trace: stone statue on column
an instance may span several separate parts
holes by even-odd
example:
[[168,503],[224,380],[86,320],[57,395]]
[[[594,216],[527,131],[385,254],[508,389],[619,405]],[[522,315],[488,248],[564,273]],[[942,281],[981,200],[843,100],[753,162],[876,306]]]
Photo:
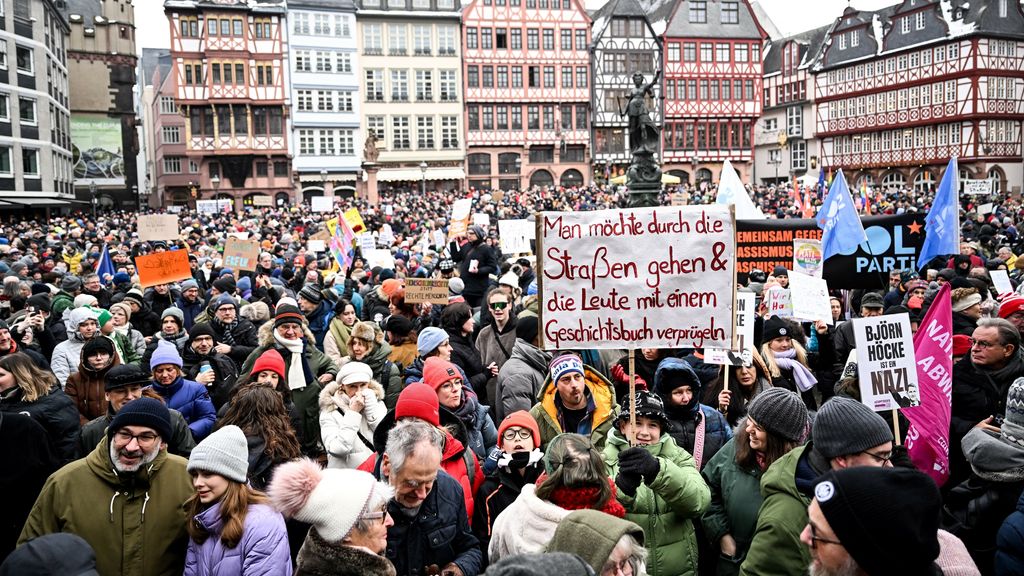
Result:
[[620,116],[628,116],[629,145],[633,160],[627,172],[627,186],[630,192],[630,207],[659,206],[658,196],[661,188],[661,169],[653,156],[658,152],[660,141],[660,129],[651,118],[647,106],[647,96],[655,97],[653,88],[661,78],[661,71],[658,71],[651,82],[645,84],[643,75],[639,73],[634,74],[633,79],[634,86],[630,92],[628,101],[624,110],[620,109]]

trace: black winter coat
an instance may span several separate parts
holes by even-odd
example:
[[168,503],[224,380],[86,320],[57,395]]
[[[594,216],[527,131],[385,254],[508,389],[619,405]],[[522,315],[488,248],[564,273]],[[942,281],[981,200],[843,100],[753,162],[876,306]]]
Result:
[[183,360],[183,369],[186,379],[195,380],[200,370],[201,364],[205,361],[210,362],[215,374],[215,380],[207,389],[217,410],[227,403],[238,377],[238,369],[233,360],[229,357],[212,350],[210,354],[203,356],[194,351],[191,346],[186,345],[182,354]]
[[46,431],[53,451],[62,464],[76,459],[76,448],[75,443],[80,430],[80,417],[75,402],[58,386],[53,387],[47,395],[39,397],[33,402],[28,402],[23,399],[23,389],[15,388],[8,394],[0,398],[0,412],[11,413],[25,413],[41,424]]
[[499,468],[493,473],[487,477],[476,494],[473,523],[473,530],[481,545],[481,550],[488,550],[493,524],[498,515],[514,502],[518,497],[524,485],[535,483],[537,479],[544,471],[542,462],[537,462],[526,467],[523,475],[506,467]]
[[967,478],[970,469],[960,448],[961,442],[966,434],[976,425],[990,416],[1005,414],[1006,402],[1009,387],[1016,378],[1024,375],[1024,364],[1021,370],[1006,375],[1002,381],[997,381],[989,373],[979,370],[972,362],[969,355],[954,365],[951,401],[950,446],[956,448],[950,450],[950,466],[951,476],[948,486],[953,486]]
[[452,347],[451,362],[462,368],[469,380],[470,386],[475,391],[485,389],[486,383],[490,376],[490,372],[486,370],[481,361],[477,350],[466,336],[448,331],[449,342]]
[[138,330],[144,337],[153,336],[161,330],[160,321],[160,317],[152,311],[148,304],[143,304],[139,311],[131,314],[131,326]]
[[[231,332],[235,340],[228,355],[240,368],[245,363],[248,357],[259,345],[258,330],[252,322],[245,318],[239,318]],[[209,324],[216,336],[215,341],[219,343],[227,343],[222,339],[226,329],[220,322],[212,321]]]
[[[459,276],[464,282],[463,296],[471,306],[476,307],[480,305],[480,301],[487,291],[490,285],[490,275],[497,274],[500,268],[493,249],[485,243],[481,241],[475,244],[468,243],[458,246],[454,242],[450,243],[453,260],[458,264]],[[473,260],[477,260],[477,272],[470,272],[470,265]]]

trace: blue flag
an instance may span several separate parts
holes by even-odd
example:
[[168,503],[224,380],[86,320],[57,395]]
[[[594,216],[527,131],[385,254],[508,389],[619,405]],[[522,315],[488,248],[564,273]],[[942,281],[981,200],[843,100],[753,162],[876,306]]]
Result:
[[826,259],[838,253],[852,253],[867,237],[854,204],[842,170],[841,169],[833,181],[825,200],[817,214],[817,225],[823,232],[822,242],[823,258]]
[[951,157],[936,194],[934,202],[925,219],[925,240],[917,264],[918,269],[922,268],[927,262],[936,256],[941,256],[959,253],[959,203],[958,199],[959,177],[958,162],[956,157]]
[[105,244],[102,252],[96,266],[96,272],[100,277],[101,281],[105,284],[109,284],[111,279],[116,272],[110,257],[107,245]]
[[823,167],[819,170],[819,176],[816,188],[816,193],[818,198],[822,198],[824,195],[826,187],[825,175],[825,171]]

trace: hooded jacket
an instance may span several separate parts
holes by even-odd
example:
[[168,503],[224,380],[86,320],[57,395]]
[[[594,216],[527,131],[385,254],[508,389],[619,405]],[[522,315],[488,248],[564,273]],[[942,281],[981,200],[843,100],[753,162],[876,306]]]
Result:
[[172,408],[180,412],[188,423],[194,439],[199,442],[211,432],[216,421],[216,411],[205,386],[194,381],[186,379],[182,376],[178,376],[169,386],[163,386],[154,380],[150,387],[163,398],[168,408]]
[[[84,425],[90,421],[106,413],[108,403],[105,397],[105,377],[111,368],[121,363],[115,351],[107,366],[98,370],[91,368],[85,358],[81,359],[77,372],[69,376],[65,390],[68,396],[74,400],[80,416],[80,424]],[[84,345],[82,351],[84,355]]]
[[260,574],[290,576],[292,572],[289,542],[284,520],[281,514],[265,503],[248,505],[241,539],[235,547],[229,549],[220,538],[224,526],[219,512],[222,503],[218,502],[194,517],[193,521],[205,528],[209,535],[202,545],[190,539],[185,560],[184,576],[243,574]]
[[[62,388],[66,386],[67,380],[72,373],[76,372],[80,363],[82,349],[86,341],[76,329],[73,336],[58,344],[54,349],[50,361],[52,370]],[[93,337],[102,337],[98,332]]]
[[188,521],[183,504],[193,493],[191,479],[186,469],[187,461],[161,449],[156,459],[133,474],[117,474],[110,460],[108,439],[104,438],[89,455],[62,468],[49,478],[34,506],[19,539],[19,545],[41,535],[59,532],[75,533],[85,539],[96,552],[97,571],[104,576],[125,575],[177,576],[182,573],[188,537],[184,524]]
[[[659,365],[655,373],[653,390],[664,402],[666,414],[673,424],[669,432],[680,448],[694,455],[697,426],[704,425],[704,442],[697,466],[701,470],[732,437],[732,430],[724,416],[713,408],[699,403],[703,390],[703,383],[688,362],[675,358],[665,358]],[[690,385],[693,393],[689,404],[677,406],[671,402],[672,389],[682,385]]]
[[341,384],[336,381],[326,385],[321,392],[319,398],[320,415],[319,419],[322,442],[328,457],[328,468],[356,468],[373,454],[372,439],[377,426],[388,411],[383,403],[384,391],[378,382],[371,380],[366,389],[362,391],[364,404],[363,412],[357,412],[349,408],[350,399]]
[[[400,372],[397,365],[390,361],[391,345],[381,340],[380,336],[374,347],[360,362],[367,364],[370,368],[375,378],[385,391],[385,404],[389,410],[393,408],[403,387]],[[355,359],[348,356],[349,361]]]
[[492,564],[505,557],[520,554],[544,552],[559,524],[571,511],[540,498],[535,494],[536,484],[527,484],[522,486],[517,498],[497,518],[493,519],[490,542],[488,548],[488,558]]
[[196,319],[204,310],[204,305],[200,296],[193,302],[188,302],[184,296],[178,296],[174,305],[182,311],[184,322],[184,329],[189,332],[194,325]]
[[[609,430],[613,427],[613,423],[618,411],[614,390],[611,383],[602,375],[588,365],[584,365],[584,375],[590,413],[590,439],[597,450],[603,449]],[[556,436],[564,432],[576,432],[563,430],[559,413],[561,404],[555,383],[548,374],[534,406],[529,411],[537,423],[541,434],[541,446],[542,450]]]
[[530,410],[536,402],[548,374],[548,366],[552,359],[550,354],[521,339],[517,339],[512,347],[511,356],[498,373],[494,399],[492,399],[496,412],[495,422],[499,423],[508,415],[519,410]]
[[[23,413],[30,416],[44,427],[46,431],[51,447],[62,463],[69,462],[75,458],[75,441],[80,429],[80,417],[73,400],[58,387],[54,386],[47,394],[39,397],[33,402],[25,402],[23,390],[19,387],[15,387],[0,397],[0,412],[11,413]],[[14,465],[13,462],[5,465]]]
[[[698,546],[694,523],[710,505],[710,490],[697,469],[692,456],[677,446],[670,435],[662,434],[658,443],[644,447],[660,463],[659,471],[653,481],[641,483],[633,497],[619,490],[618,499],[627,510],[625,519],[634,522],[644,530],[645,546],[648,550],[647,573],[653,576],[696,576],[698,566]],[[619,470],[619,453],[630,448],[629,441],[613,429],[603,450],[610,477],[615,478]]]
[[717,560],[717,575],[730,576],[738,574],[740,566],[745,559],[753,537],[762,500],[760,488],[760,483],[763,473],[760,468],[746,469],[736,463],[735,443],[738,438],[734,437],[705,466],[702,473],[711,491],[711,503],[702,517],[704,531],[714,550],[719,550],[721,538],[728,534],[736,541],[736,554],[731,558],[719,553]]

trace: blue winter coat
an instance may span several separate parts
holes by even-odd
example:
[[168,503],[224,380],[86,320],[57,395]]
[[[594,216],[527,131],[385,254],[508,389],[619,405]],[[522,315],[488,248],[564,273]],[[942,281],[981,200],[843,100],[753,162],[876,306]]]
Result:
[[163,386],[154,381],[150,387],[162,397],[169,408],[174,409],[181,413],[188,424],[194,440],[198,443],[210,433],[216,420],[216,410],[205,386],[197,382],[179,377],[169,386]]
[[184,324],[183,328],[190,332],[195,323],[195,318],[201,314],[204,310],[204,305],[202,300],[198,298],[195,303],[188,303],[184,297],[179,297],[174,305],[183,311]]
[[322,351],[324,339],[329,329],[330,322],[334,315],[327,302],[322,302],[314,311],[307,316],[308,323],[310,331],[315,335],[316,347]]
[[1024,494],[1018,501],[1016,511],[1011,514],[1003,523],[997,534],[996,541],[996,548],[994,576],[1015,576],[1024,574]]
[[186,556],[184,576],[230,576],[235,575],[256,576],[261,575],[290,576],[292,572],[289,543],[285,523],[282,515],[269,506],[262,504],[249,505],[245,520],[242,538],[234,548],[227,548],[219,537],[223,527],[219,511],[220,502],[194,517],[194,521],[206,528],[209,536],[201,545],[190,539]]

